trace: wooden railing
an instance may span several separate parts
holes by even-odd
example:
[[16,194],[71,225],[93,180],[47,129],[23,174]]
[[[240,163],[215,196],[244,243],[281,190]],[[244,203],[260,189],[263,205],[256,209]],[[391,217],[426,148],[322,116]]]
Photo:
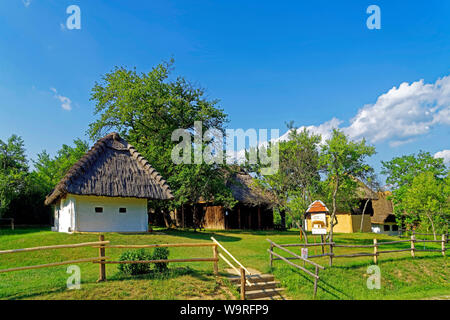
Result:
[[[398,252],[410,252],[412,257],[414,258],[416,252],[441,252],[444,257],[447,249],[445,245],[447,242],[446,235],[442,234],[441,240],[427,240],[417,239],[413,234],[409,240],[403,240],[379,242],[377,239],[373,239],[373,244],[338,244],[334,242],[311,243],[291,244],[280,244],[279,247],[311,247],[316,246],[329,247],[329,252],[327,253],[322,249],[323,254],[312,255],[308,255],[308,258],[329,257],[329,265],[332,266],[333,258],[351,258],[367,256],[373,257],[375,265],[378,261],[378,257],[382,254]],[[373,252],[362,252],[342,254],[333,253],[335,248],[373,248]],[[379,250],[380,246],[391,245],[401,243],[410,243],[410,247],[390,250]],[[415,243],[441,243],[441,249],[432,249],[428,248],[420,249],[416,248]],[[288,260],[299,259],[295,257],[287,257]]]
[[[218,276],[218,265],[217,248],[217,244],[213,242],[214,243],[188,243],[166,244],[150,244],[128,245],[104,245],[98,246],[99,250],[99,259],[93,263],[99,263],[100,265],[98,282],[105,281],[106,279],[106,264],[131,264],[154,263],[164,263],[187,262],[213,262],[213,266],[214,274]],[[212,247],[213,251],[213,257],[211,258],[206,257],[198,258],[172,259],[144,260],[108,261],[109,258],[105,257],[106,253],[105,254],[106,249],[110,249],[114,248],[125,249],[148,248],[157,248],[159,247]],[[100,235],[100,239],[104,239],[104,235]]]
[[251,272],[241,263],[222,245],[213,237],[211,237],[211,240],[225,252],[238,266],[233,265],[222,253],[219,253],[219,257],[223,259],[232,269],[236,271],[239,276],[240,274],[241,280],[241,287],[240,285],[241,292],[240,297],[241,295],[241,300],[245,300],[246,284],[250,286],[254,285],[246,278],[251,275]]
[[[0,255],[7,254],[45,250],[59,249],[68,248],[91,247],[99,249],[97,257],[88,258],[51,263],[39,265],[18,267],[0,270],[0,273],[33,269],[44,268],[64,265],[90,262],[99,264],[99,278],[97,282],[106,281],[106,264],[126,264],[149,263],[164,263],[187,262],[213,262],[214,274],[218,275],[218,255],[217,244],[213,242],[209,243],[157,244],[119,245],[110,245],[110,241],[105,241],[104,235],[99,235],[99,241],[74,244],[65,244],[28,248],[4,250],[0,251]],[[124,249],[143,248],[156,248],[159,247],[212,247],[213,251],[213,257],[190,258],[180,259],[168,259],[129,261],[122,261],[110,260],[111,258],[106,255],[106,250],[114,248]]]
[[[23,252],[27,252],[58,249],[67,248],[92,247],[100,246],[104,245],[109,244],[109,241],[100,241],[96,242],[90,242],[74,244],[69,244],[46,246],[36,247],[30,248],[16,249],[4,250],[0,251],[0,255],[5,254],[10,254]],[[1,273],[26,270],[33,269],[53,267],[58,266],[70,264],[74,264],[90,262],[96,262],[100,260],[100,257],[94,257],[92,258],[88,258],[51,263],[38,265],[18,267],[0,270],[0,274]],[[108,257],[103,257],[103,259],[108,259]]]
[[[319,269],[324,269],[324,267],[310,260],[298,255],[295,253],[283,247],[290,246],[292,245],[281,245],[277,244],[269,239],[265,239],[270,243],[270,248],[268,251],[270,255],[270,266],[272,269],[274,260],[281,260],[294,267],[301,270],[314,278],[314,290],[313,297],[316,297],[317,291],[318,282],[320,278],[319,275]],[[313,273],[309,270],[288,260],[294,259],[300,260],[311,265],[315,267],[315,272]],[[291,257],[284,257],[273,251],[274,247],[278,248],[287,253],[293,256]],[[321,245],[319,244],[313,244],[316,245]],[[276,258],[272,257],[275,256]]]

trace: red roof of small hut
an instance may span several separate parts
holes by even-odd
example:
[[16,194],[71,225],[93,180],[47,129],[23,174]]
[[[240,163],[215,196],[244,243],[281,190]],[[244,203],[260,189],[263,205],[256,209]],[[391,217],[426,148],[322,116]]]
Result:
[[314,213],[329,213],[329,210],[321,200],[317,200],[310,204],[310,205],[306,211],[307,214]]

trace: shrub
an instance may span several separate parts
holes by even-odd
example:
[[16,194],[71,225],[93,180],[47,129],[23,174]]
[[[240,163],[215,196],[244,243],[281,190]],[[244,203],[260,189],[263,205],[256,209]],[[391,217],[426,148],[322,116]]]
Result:
[[[151,272],[151,268],[150,264],[146,263],[139,263],[137,264],[119,264],[119,271],[124,274],[129,275],[136,275],[149,273]],[[131,261],[148,260],[152,260],[152,256],[148,252],[143,249],[137,250],[128,250],[122,253],[119,260],[122,261]]]
[[[152,260],[163,260],[168,259],[169,253],[169,249],[164,247],[156,247],[152,255]],[[162,273],[167,271],[168,269],[168,263],[164,262],[165,263],[155,263],[155,268],[154,266],[155,271],[160,272]]]

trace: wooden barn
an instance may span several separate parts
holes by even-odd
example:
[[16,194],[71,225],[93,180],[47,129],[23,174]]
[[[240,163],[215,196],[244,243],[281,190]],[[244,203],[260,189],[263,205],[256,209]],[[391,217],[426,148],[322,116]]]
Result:
[[235,229],[245,229],[260,230],[273,229],[273,202],[268,194],[256,187],[253,182],[253,178],[248,174],[242,171],[231,176],[228,181],[227,186],[231,189],[234,199],[239,202],[231,209],[227,209],[222,206],[214,204],[210,202],[202,202],[195,204],[196,207],[194,211],[194,205],[185,205],[175,211],[172,219],[178,227],[194,227],[194,221],[200,221],[201,228],[208,229],[224,230]]
[[45,204],[54,206],[54,225],[52,230],[62,232],[143,232],[148,230],[148,222],[147,199],[169,199],[173,198],[170,188],[158,172],[129,144],[116,133],[111,133],[98,141],[68,172],[46,199]]

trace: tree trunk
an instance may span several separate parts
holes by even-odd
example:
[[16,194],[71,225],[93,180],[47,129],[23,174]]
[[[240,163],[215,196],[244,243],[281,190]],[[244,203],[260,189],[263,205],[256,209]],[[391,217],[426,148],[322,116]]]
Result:
[[[329,239],[331,243],[333,240],[333,231],[334,225],[338,224],[337,223],[336,216],[336,201],[337,193],[339,185],[339,177],[336,177],[336,182],[335,187],[333,193],[333,209],[332,214],[330,218],[330,230]],[[336,224],[335,222],[336,219]]]
[[434,236],[434,240],[438,240],[437,239],[435,228],[434,223],[429,213],[426,213],[426,215],[430,221],[432,227],[432,231]]
[[361,222],[360,228],[360,232],[362,232],[363,226],[364,216],[367,205],[370,199],[367,199],[364,206],[362,213]]
[[300,229],[300,233],[303,234],[303,235],[305,239],[305,243],[308,243],[307,235],[302,226],[297,220],[296,223],[299,229]]

